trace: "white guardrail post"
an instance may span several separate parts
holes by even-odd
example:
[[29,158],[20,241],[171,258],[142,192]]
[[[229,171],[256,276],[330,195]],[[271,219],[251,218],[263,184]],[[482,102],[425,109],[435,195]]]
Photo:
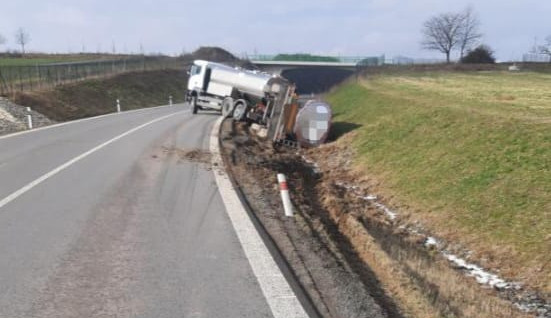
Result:
[[121,111],[120,101],[118,98],[116,101],[117,112],[120,113]]
[[32,130],[33,129],[33,125],[31,112],[31,108],[29,107],[26,108],[26,109],[28,113],[27,116],[27,125],[29,130]]
[[169,95],[169,105],[172,106],[173,104],[173,100],[172,95]]
[[290,198],[288,187],[288,186],[285,175],[283,174],[277,174],[277,177],[279,185],[284,208],[285,216],[290,217],[294,215],[292,204]]

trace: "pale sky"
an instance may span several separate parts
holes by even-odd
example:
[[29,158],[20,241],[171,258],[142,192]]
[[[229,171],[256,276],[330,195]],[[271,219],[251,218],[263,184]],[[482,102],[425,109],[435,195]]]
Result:
[[421,27],[424,21],[435,14],[461,10],[471,4],[480,19],[483,41],[494,49],[499,60],[520,59],[536,41],[542,43],[547,35],[551,35],[551,0],[480,0],[476,1],[420,0],[411,1],[397,0],[277,0],[273,1],[247,0],[155,0],[110,1],[100,0],[2,0],[0,7],[0,32],[8,41],[0,50],[15,49],[14,33],[18,27],[26,28],[32,39],[27,48],[31,51],[60,52],[79,52],[83,47],[88,51],[111,51],[114,42],[118,53],[138,52],[141,43],[146,52],[161,52],[167,54],[178,54],[184,50],[189,52],[201,46],[220,46],[238,55],[244,52],[269,54],[302,52],[318,54],[373,56],[384,54],[388,57],[399,55],[421,58],[443,58],[439,52],[421,50]]

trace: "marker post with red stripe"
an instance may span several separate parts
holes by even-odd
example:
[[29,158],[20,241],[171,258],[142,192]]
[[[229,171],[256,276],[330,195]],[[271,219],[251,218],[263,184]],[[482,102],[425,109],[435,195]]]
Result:
[[280,189],[282,201],[283,201],[284,211],[286,216],[291,217],[294,215],[293,208],[291,202],[289,193],[288,186],[285,175],[283,174],[277,174],[277,177]]

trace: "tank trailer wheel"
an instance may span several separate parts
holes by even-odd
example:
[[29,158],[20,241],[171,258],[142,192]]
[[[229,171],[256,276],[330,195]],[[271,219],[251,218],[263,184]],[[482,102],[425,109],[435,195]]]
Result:
[[221,113],[222,111],[222,116],[225,118],[229,117],[233,115],[234,107],[234,105],[233,98],[229,97],[226,97],[223,101],[222,106]]
[[238,100],[235,104],[233,112],[233,119],[236,121],[240,121],[244,119],[247,111],[247,105],[245,101],[243,100]]
[[197,98],[196,96],[192,96],[191,99],[191,103],[190,103],[192,107],[192,112],[193,114],[197,114],[198,108],[197,102]]

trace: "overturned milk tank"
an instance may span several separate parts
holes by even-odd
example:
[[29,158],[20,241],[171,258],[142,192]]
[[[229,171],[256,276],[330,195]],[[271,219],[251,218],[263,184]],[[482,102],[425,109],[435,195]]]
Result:
[[316,100],[310,100],[298,111],[294,126],[294,133],[299,144],[304,147],[315,147],[324,143],[328,136],[330,127],[331,125],[332,113],[330,105],[325,102]]

